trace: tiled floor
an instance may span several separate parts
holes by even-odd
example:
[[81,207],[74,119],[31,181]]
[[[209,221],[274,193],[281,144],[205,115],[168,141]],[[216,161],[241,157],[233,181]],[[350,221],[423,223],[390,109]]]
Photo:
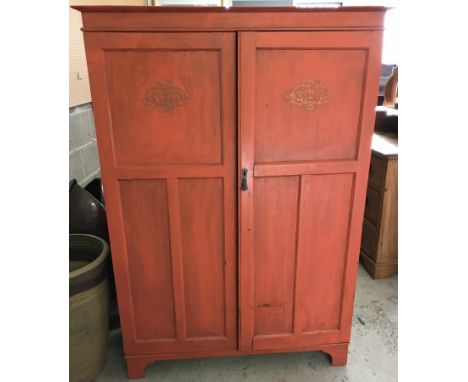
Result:
[[[330,366],[327,356],[320,352],[292,353],[242,357],[229,357],[173,361],[162,361],[153,363],[146,368],[146,381],[169,382],[236,382],[241,381],[264,382],[293,382],[306,381],[329,382],[392,382],[397,380],[397,275],[383,280],[373,280],[360,265],[354,313],[352,336],[347,366],[337,367]],[[127,381],[126,370],[123,356],[120,331],[115,331],[110,334],[108,359],[105,369],[95,381],[99,382],[112,382]]]

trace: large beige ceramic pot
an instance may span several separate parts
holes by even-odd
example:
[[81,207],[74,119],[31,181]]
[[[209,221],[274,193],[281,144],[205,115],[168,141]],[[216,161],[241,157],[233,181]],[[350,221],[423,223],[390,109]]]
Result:
[[69,370],[71,382],[84,382],[93,380],[100,372],[104,366],[106,361],[108,328],[109,288],[106,276],[107,272],[109,247],[105,241],[95,236],[82,234],[70,234],[69,265]]

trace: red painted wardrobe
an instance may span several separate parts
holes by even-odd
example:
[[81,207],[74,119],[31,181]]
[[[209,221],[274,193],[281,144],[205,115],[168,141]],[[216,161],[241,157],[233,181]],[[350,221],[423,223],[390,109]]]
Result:
[[213,356],[320,350],[330,354],[333,365],[346,364],[350,335],[359,251],[379,79],[384,7],[345,7],[336,9],[163,7],[75,7],[83,13],[83,27],[104,188],[124,345],[129,377],[144,377],[144,366],[156,360]]

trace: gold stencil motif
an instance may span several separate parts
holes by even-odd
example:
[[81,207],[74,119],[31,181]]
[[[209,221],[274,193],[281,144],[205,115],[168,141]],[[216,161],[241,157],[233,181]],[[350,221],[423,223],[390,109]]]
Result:
[[160,108],[166,112],[171,112],[175,109],[173,108],[184,105],[191,97],[181,88],[173,84],[171,81],[166,80],[164,81],[158,81],[150,88],[146,91],[144,99],[147,105]]
[[290,103],[301,106],[305,106],[307,110],[311,111],[315,110],[316,106],[319,105],[328,104],[331,97],[326,87],[318,80],[306,80],[294,88],[292,92],[286,96]]

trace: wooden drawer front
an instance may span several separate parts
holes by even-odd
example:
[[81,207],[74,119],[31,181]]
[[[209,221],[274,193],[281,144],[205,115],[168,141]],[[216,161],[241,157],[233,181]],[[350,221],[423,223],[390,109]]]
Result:
[[363,226],[362,234],[361,249],[370,257],[375,259],[376,256],[375,245],[377,238],[377,232],[376,227],[372,224],[366,219],[364,219]]
[[378,221],[380,213],[380,199],[381,195],[380,192],[370,187],[368,187],[367,191],[365,209],[365,217],[372,223],[376,226],[378,225]]
[[379,189],[384,187],[385,179],[386,165],[386,161],[373,155],[372,154],[369,172],[369,184]]

